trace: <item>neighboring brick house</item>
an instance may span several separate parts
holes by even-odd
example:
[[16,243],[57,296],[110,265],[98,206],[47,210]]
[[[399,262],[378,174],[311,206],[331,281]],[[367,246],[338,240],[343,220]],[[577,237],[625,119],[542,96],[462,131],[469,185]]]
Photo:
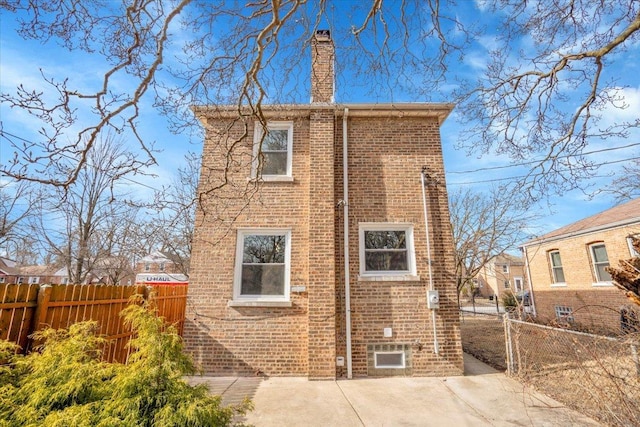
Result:
[[11,284],[17,283],[20,277],[19,267],[16,262],[8,258],[0,257],[0,283],[4,283]]
[[[462,375],[463,369],[453,258],[454,248],[450,227],[439,126],[452,110],[452,104],[334,104],[333,45],[329,33],[320,31],[312,42],[311,105],[262,106],[262,118],[238,114],[238,107],[203,106],[193,109],[206,129],[199,194],[201,205],[197,213],[192,254],[187,317],[184,334],[185,346],[205,372],[215,375],[251,375],[306,376],[311,379],[332,379],[338,377],[395,375],[431,376]],[[257,182],[258,189],[249,202],[233,195]],[[439,291],[439,309],[427,308],[427,290]],[[220,222],[221,212],[240,212],[233,222]],[[213,187],[229,190],[215,199],[208,195]],[[430,226],[427,240],[425,216]]]
[[621,314],[632,308],[622,292],[611,283],[611,277],[605,268],[609,266],[618,267],[619,260],[631,258],[636,255],[629,243],[631,236],[640,233],[640,198],[560,228],[524,244],[523,248],[533,291],[533,302],[537,316],[544,321],[556,321],[562,323],[573,323],[583,328],[594,330],[621,331]]
[[492,258],[480,271],[477,276],[474,285],[481,296],[486,297],[493,296],[500,298],[506,292],[510,292],[516,294],[526,290],[525,279],[525,263],[523,258],[508,254],[503,254]]

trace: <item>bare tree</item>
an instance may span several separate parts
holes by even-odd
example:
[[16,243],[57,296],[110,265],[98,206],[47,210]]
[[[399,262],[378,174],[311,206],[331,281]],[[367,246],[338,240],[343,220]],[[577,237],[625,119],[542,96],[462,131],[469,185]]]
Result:
[[186,157],[185,167],[178,169],[178,173],[169,186],[157,192],[155,196],[156,201],[154,205],[158,208],[157,215],[153,218],[154,228],[154,233],[159,241],[158,245],[163,253],[167,254],[182,274],[188,275],[190,262],[194,226],[197,203],[197,191],[200,172],[200,156],[194,153],[189,153]]
[[[237,105],[239,116],[248,112],[260,116],[262,103],[300,102],[307,97],[308,51],[313,34],[320,26],[329,28],[336,39],[339,77],[349,82],[338,86],[343,92],[361,90],[369,100],[438,100],[455,98],[460,116],[468,122],[469,132],[461,144],[479,154],[506,153],[529,171],[519,185],[534,199],[551,190],[562,191],[580,185],[580,180],[595,174],[600,163],[585,155],[592,141],[622,139],[640,125],[639,119],[600,121],[605,111],[626,108],[621,94],[626,85],[609,70],[626,59],[624,53],[637,47],[640,25],[640,4],[636,0],[544,2],[523,2],[519,0],[490,0],[474,3],[483,9],[464,14],[454,0],[371,0],[362,2],[279,0],[246,3],[189,0],[141,1],[128,3],[89,1],[80,3],[57,0],[13,0],[2,3],[6,12],[16,12],[22,37],[61,45],[69,50],[99,57],[105,65],[94,87],[42,72],[44,87],[18,86],[14,92],[1,94],[2,105],[29,113],[41,129],[37,138],[21,135],[18,129],[1,128],[0,136],[15,154],[0,166],[0,172],[14,178],[67,187],[76,181],[103,131],[113,128],[135,142],[142,155],[136,157],[138,169],[154,163],[153,141],[147,140],[140,126],[141,109],[152,104],[165,114],[174,131],[198,130],[189,108],[194,105]],[[488,59],[476,69],[460,67],[467,60],[471,48],[480,50]],[[220,184],[207,191],[210,198],[226,189],[226,170],[220,170]],[[231,162],[238,144],[223,146]],[[62,160],[69,166],[62,172],[55,166]],[[248,186],[244,190],[250,197],[255,188]],[[477,20],[480,13],[486,26]]]
[[524,209],[518,195],[514,191],[496,187],[485,193],[475,192],[471,189],[459,190],[450,194],[450,206],[451,222],[455,247],[455,257],[456,275],[458,294],[466,286],[470,285],[479,272],[494,257],[516,249],[532,231],[528,229],[531,222],[536,218],[536,214],[531,213]]
[[[108,267],[112,269],[118,266],[108,264],[121,257],[123,249],[129,246],[127,230],[135,224],[137,209],[124,202],[127,193],[122,187],[123,181],[137,170],[137,162],[123,148],[123,142],[108,136],[97,144],[94,150],[90,151],[87,164],[80,172],[79,176],[67,189],[54,188],[48,196],[41,199],[41,216],[33,223],[43,247],[55,256],[66,269],[71,283],[83,283],[90,273],[96,274]],[[60,168],[65,169],[66,165],[61,163]],[[113,272],[102,274],[113,276]]]
[[37,197],[34,187],[27,182],[4,181],[0,181],[0,247],[8,251],[11,247],[15,248],[28,234],[26,229],[27,221],[31,216],[35,214],[34,209],[35,201]]

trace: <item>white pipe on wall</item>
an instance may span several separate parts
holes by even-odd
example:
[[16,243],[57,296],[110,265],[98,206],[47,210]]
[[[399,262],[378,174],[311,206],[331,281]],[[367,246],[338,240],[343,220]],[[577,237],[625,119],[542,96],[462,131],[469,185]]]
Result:
[[347,126],[347,120],[349,109],[345,107],[343,117],[343,209],[344,260],[345,278],[345,318],[346,326],[347,378],[352,379],[352,359],[351,336],[351,319],[350,296],[350,269],[349,246],[349,204],[348,181],[348,149]]
[[[426,192],[425,172],[423,168],[421,175],[421,179],[423,202],[423,207],[425,226],[428,264],[429,278],[429,290],[433,291],[434,289],[432,266],[431,250],[429,228]],[[432,308],[432,315],[434,347],[434,353],[439,355],[439,348],[437,336],[436,315],[436,310]]]

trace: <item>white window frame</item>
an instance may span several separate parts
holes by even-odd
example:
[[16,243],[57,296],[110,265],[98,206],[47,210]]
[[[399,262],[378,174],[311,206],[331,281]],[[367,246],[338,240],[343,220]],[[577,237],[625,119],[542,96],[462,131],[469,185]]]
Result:
[[632,244],[632,238],[640,238],[640,234],[632,234],[634,235],[629,235],[626,239],[630,254],[631,257],[639,257],[640,255],[633,247]]
[[573,323],[575,320],[573,316],[573,311],[572,307],[566,306],[555,306],[554,309],[557,321],[565,321],[571,323]]
[[20,276],[19,276],[16,283],[19,284],[23,284],[24,282],[24,277]]
[[[559,250],[549,250],[548,255],[549,263],[551,267],[552,279],[552,283],[556,285],[562,284],[566,284],[566,277],[564,273],[564,269],[562,263],[562,258]],[[559,266],[554,265],[553,260],[552,254],[558,253],[560,264]],[[556,269],[560,269],[565,280],[563,281],[559,281],[556,274]]]
[[[359,223],[359,269],[360,273],[359,277],[364,280],[419,280],[417,274],[414,244],[414,229],[413,224],[409,223],[377,222]],[[393,271],[366,271],[365,240],[365,231],[405,231],[407,254],[407,270]]]
[[4,276],[0,276],[0,284],[5,283],[6,279],[6,277]]
[[502,267],[502,272],[506,274],[509,273],[509,266],[507,264],[503,264]]
[[518,292],[524,291],[524,282],[523,277],[520,277],[518,276],[513,278],[514,285],[514,289],[517,293]]
[[611,284],[611,279],[603,280],[598,272],[598,266],[606,264],[603,262],[596,262],[595,253],[594,248],[600,246],[604,247],[607,257],[606,265],[610,267],[610,263],[608,253],[606,250],[606,246],[604,242],[595,242],[589,245],[589,253],[590,253],[594,277],[596,279],[596,283],[601,284]]
[[[374,351],[374,369],[406,369],[406,356],[404,351]],[[402,362],[401,365],[379,365],[378,363],[377,356],[380,354],[398,354],[402,356],[401,358]]]
[[165,262],[160,262],[159,265],[159,270],[160,272],[164,272],[165,270]]
[[28,280],[28,284],[38,284],[40,280],[40,277],[38,276],[30,276]]
[[292,121],[268,121],[266,127],[267,130],[285,130],[288,132],[287,139],[287,159],[286,174],[261,174],[258,177],[259,157],[261,150],[261,145],[264,130],[260,122],[256,122],[254,126],[253,158],[252,165],[251,178],[255,179],[259,178],[263,181],[293,181],[292,169],[293,151],[293,131],[294,126]]
[[[237,230],[236,253],[233,290],[233,301],[229,304],[233,306],[252,305],[258,305],[272,303],[286,303],[283,305],[290,305],[290,281],[291,259],[291,230],[280,228],[245,228]],[[277,235],[285,235],[285,261],[284,284],[284,290],[283,295],[242,295],[241,292],[244,245],[245,236],[260,235],[266,236]]]

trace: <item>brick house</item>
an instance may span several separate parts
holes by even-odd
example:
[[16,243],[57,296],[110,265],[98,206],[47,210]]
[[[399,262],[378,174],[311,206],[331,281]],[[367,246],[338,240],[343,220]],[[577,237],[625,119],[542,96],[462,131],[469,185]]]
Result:
[[640,233],[640,198],[639,198],[560,228],[528,242],[522,246],[524,252],[533,293],[533,303],[537,317],[544,321],[553,321],[561,323],[573,323],[583,328],[598,331],[617,332],[621,330],[621,315],[629,310],[634,310],[622,292],[612,284],[610,274],[604,269],[610,265],[616,267],[619,261],[636,255],[630,244],[630,237]]
[[[400,375],[427,376],[460,375],[463,371],[451,233],[439,127],[453,107],[449,104],[338,104],[334,102],[334,46],[328,31],[319,31],[312,42],[311,103],[307,105],[263,106],[261,117],[238,114],[238,107],[202,106],[193,109],[206,130],[199,190],[200,206],[196,215],[186,324],[184,334],[185,346],[205,372],[216,375],[306,376],[311,379],[333,379],[337,377]],[[235,192],[253,183],[258,186],[250,200],[234,198]],[[229,193],[214,200],[207,194],[224,179]],[[430,309],[427,305],[427,292],[439,293],[439,308]],[[233,222],[216,221],[224,212],[238,212]],[[232,157],[227,155],[230,145],[236,147]]]
[[494,296],[498,298],[507,291],[516,294],[527,289],[525,282],[525,266],[524,259],[510,254],[502,254],[492,258],[480,271],[477,276],[474,285],[478,290],[479,294],[484,297]]

